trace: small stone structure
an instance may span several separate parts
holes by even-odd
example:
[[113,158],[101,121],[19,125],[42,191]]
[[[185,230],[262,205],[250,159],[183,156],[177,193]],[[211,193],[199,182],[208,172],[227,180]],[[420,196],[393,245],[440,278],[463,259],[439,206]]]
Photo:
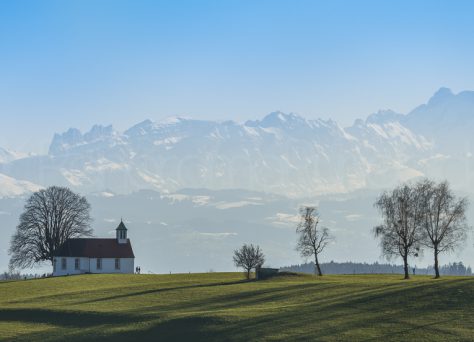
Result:
[[278,274],[279,273],[279,269],[277,268],[271,268],[257,267],[256,270],[256,280],[261,280],[269,278],[274,276]]

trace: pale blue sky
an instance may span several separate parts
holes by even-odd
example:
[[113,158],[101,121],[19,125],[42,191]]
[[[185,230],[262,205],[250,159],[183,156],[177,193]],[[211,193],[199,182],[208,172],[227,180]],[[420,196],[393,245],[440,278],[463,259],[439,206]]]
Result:
[[83,1],[3,1],[0,5],[0,146],[24,150],[45,151],[54,132],[63,131],[72,126],[85,130],[95,123],[112,124],[121,130],[147,118],[155,120],[173,115],[183,115],[199,118],[243,121],[260,117],[274,110],[298,113],[306,117],[332,117],[344,125],[384,107],[404,113],[424,102],[441,86],[451,87],[456,92],[474,88],[474,2],[470,1],[251,1]]

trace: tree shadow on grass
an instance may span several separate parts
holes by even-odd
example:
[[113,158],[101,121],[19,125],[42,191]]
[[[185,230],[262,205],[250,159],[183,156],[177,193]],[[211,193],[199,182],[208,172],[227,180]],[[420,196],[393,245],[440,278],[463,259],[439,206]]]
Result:
[[192,316],[173,319],[158,323],[153,325],[147,329],[117,333],[105,337],[100,341],[191,341],[195,342],[204,341],[227,341],[232,340],[232,337],[217,328],[224,327],[226,323],[225,321],[216,317],[202,316]]
[[49,324],[57,326],[77,328],[111,324],[130,323],[139,319],[135,316],[120,314],[116,314],[96,312],[73,311],[59,311],[43,309],[21,308],[9,309],[0,309],[0,322],[17,322],[30,323]]
[[[450,280],[443,283],[431,284],[414,284],[414,286],[381,286],[367,291],[363,288],[348,295],[344,293],[321,303],[311,301],[275,310],[270,308],[255,312],[249,316],[245,315],[225,321],[216,320],[209,325],[209,321],[195,316],[158,323],[148,330],[149,337],[160,333],[166,327],[169,340],[180,340],[182,330],[187,328],[187,322],[191,322],[193,332],[199,325],[199,336],[204,336],[203,340],[239,340],[237,341],[276,339],[283,340],[368,340],[418,340],[427,335],[437,340],[457,340],[465,338],[462,333],[452,329],[450,322],[459,321],[459,308],[462,316],[468,313],[474,299],[466,300],[466,296],[474,290],[473,281]],[[207,302],[181,303],[186,305],[172,307],[177,311],[201,307],[208,315],[214,310],[236,307],[245,309],[246,305],[254,303],[269,303],[278,304],[278,300],[286,298],[285,294],[279,291],[265,291],[266,297],[260,297],[262,291],[253,291],[242,297],[238,294],[224,295],[206,299]],[[310,287],[296,287],[289,288],[290,292],[297,290],[312,291]]]
[[455,340],[459,340],[458,336],[452,332],[447,331],[439,328],[440,325],[449,323],[453,322],[457,320],[457,318],[450,318],[452,319],[440,320],[431,322],[426,324],[404,323],[404,328],[397,331],[392,331],[385,333],[383,333],[375,337],[369,338],[363,340],[364,342],[377,341],[393,339],[397,339],[404,340],[402,335],[408,334],[412,332],[420,332],[424,330],[431,330],[435,333],[442,334],[441,338],[446,340],[448,339],[447,335]]
[[[94,329],[72,329],[62,340],[117,341],[238,341],[274,339],[281,340],[331,340],[371,341],[384,340],[415,340],[429,337],[435,340],[467,340],[462,333],[452,329],[451,321],[468,320],[461,328],[468,329],[466,325],[474,319],[470,309],[474,303],[474,282],[470,280],[447,280],[443,282],[393,286],[360,287],[351,292],[334,293],[330,301],[318,296],[318,289],[325,289],[311,284],[301,284],[284,288],[246,289],[241,293],[233,293],[170,305],[155,307],[156,313],[137,312],[124,315],[101,313],[85,313],[55,312],[47,319],[38,316],[48,315],[47,310],[34,310],[30,316],[31,309],[0,309],[0,321],[13,311],[18,321],[27,322],[49,323],[68,328],[92,327]],[[61,340],[43,333],[26,336],[29,340]],[[177,317],[160,319],[160,311],[165,308],[174,311]],[[301,296],[306,292],[315,293],[305,302],[294,302],[291,298]],[[262,303],[262,308],[248,315],[244,310],[253,310],[252,303]],[[222,316],[218,309],[235,308],[231,316]],[[279,308],[280,300],[290,299],[290,306]],[[133,330],[113,330],[120,327]],[[265,303],[272,303],[265,309]],[[198,308],[202,311],[189,311]],[[106,331],[100,325],[106,325]]]
[[[469,309],[474,303],[474,297],[467,299],[466,296],[474,290],[473,281],[446,281],[445,283],[422,287],[399,288],[383,294],[379,291],[371,292],[354,293],[352,298],[347,298],[322,305],[310,303],[274,313],[265,313],[258,317],[249,318],[228,324],[226,333],[238,340],[244,340],[249,337],[245,331],[255,332],[252,338],[259,340],[266,339],[270,336],[286,336],[285,339],[299,340],[396,340],[400,341],[420,339],[428,334],[433,338],[440,341],[447,340],[467,340],[462,332],[452,329],[451,322],[467,319],[466,314],[470,314],[470,321],[474,321],[474,316]],[[464,323],[465,330],[469,323]],[[377,337],[370,337],[371,333]]]
[[[313,304],[322,307],[335,301],[352,300],[356,294],[361,295],[367,293],[386,292],[388,288],[395,288],[392,290],[396,290],[401,286],[396,284],[382,285],[369,288],[360,288],[349,294],[345,292],[341,293],[335,293],[318,297],[318,293],[340,289],[346,287],[342,284],[332,283],[302,283],[281,287],[271,287],[265,288],[247,289],[234,293],[218,294],[211,297],[200,298],[195,300],[179,301],[171,304],[150,306],[139,312],[154,312],[200,310],[212,311],[217,310],[251,307],[260,304],[270,304],[274,307],[280,304],[283,306],[302,306]],[[304,303],[299,299],[304,298]],[[311,298],[307,297],[310,294]]]
[[[138,288],[135,286],[123,287],[121,291],[128,290],[130,292],[103,297],[86,300],[82,300],[82,299],[69,303],[69,305],[74,305],[89,304],[93,303],[126,298],[150,294],[186,289],[210,287],[251,283],[255,281],[243,279],[230,282],[223,282],[203,284],[194,284],[190,285],[165,288],[155,288],[151,289],[132,292]],[[81,297],[84,291],[82,290],[77,290],[73,292],[50,294],[27,299],[15,300],[11,300],[6,303],[11,304],[18,304],[31,303],[32,300],[36,301],[41,300],[57,299],[63,297],[68,299],[73,295]],[[97,292],[101,294],[104,292],[101,288]],[[88,291],[88,294],[94,294],[95,291]]]
[[171,291],[188,289],[199,288],[205,288],[209,287],[224,286],[233,285],[254,282],[251,280],[237,280],[239,281],[226,282],[222,282],[206,284],[195,284],[191,285],[174,287],[153,289],[128,293],[105,297],[84,301],[75,302],[74,305],[81,304],[88,304],[105,301],[121,299],[138,296],[158,293],[162,293]]
[[[133,327],[133,330],[127,330],[127,325],[123,324],[122,329],[111,332],[103,327],[98,327],[92,330],[81,329],[67,330],[61,333],[41,332],[26,334],[18,338],[19,341],[66,341],[70,342],[77,341],[86,341],[90,342],[97,341],[111,342],[124,341],[190,341],[197,342],[204,341],[208,342],[215,341],[227,341],[232,340],[231,336],[227,335],[225,331],[219,330],[218,327],[224,327],[226,323],[221,319],[215,317],[203,316],[194,316],[190,317],[184,317],[155,322],[151,324],[148,322],[145,326]],[[113,327],[118,328],[120,324]]]

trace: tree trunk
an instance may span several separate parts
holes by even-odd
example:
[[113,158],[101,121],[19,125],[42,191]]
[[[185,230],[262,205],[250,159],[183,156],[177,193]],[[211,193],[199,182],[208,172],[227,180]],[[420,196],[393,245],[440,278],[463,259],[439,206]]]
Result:
[[435,246],[434,251],[434,257],[435,261],[434,265],[435,271],[435,278],[440,278],[439,270],[438,255],[438,250],[437,246]]
[[317,272],[318,276],[322,276],[322,274],[320,266],[318,260],[317,254],[315,254],[315,274],[317,270]]
[[408,257],[406,252],[404,256],[403,255],[404,267],[404,279],[409,279],[410,277],[409,278],[408,261]]
[[246,277],[249,281],[250,278],[250,275],[251,269],[247,269],[246,276]]

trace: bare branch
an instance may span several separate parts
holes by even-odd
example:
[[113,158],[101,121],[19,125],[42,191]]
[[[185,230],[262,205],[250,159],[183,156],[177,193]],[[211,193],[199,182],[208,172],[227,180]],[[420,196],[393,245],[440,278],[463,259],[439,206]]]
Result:
[[393,257],[399,256],[404,260],[405,278],[409,278],[408,269],[408,256],[417,256],[420,250],[420,245],[423,238],[423,232],[421,228],[423,213],[419,198],[420,196],[410,184],[405,184],[396,188],[391,192],[384,192],[376,201],[374,205],[379,211],[384,221],[381,225],[374,227],[373,232],[376,238],[380,238],[380,245],[382,250],[382,254],[389,259]]
[[416,188],[421,200],[424,213],[423,218],[423,227],[425,235],[422,241],[424,246],[433,250],[434,256],[436,277],[440,276],[439,270],[438,255],[443,252],[450,252],[455,250],[460,247],[465,241],[470,228],[467,224],[467,220],[465,214],[468,204],[467,198],[457,198],[450,189],[447,180],[438,184],[432,181],[426,179],[417,183]]
[[296,230],[298,234],[298,239],[296,249],[300,252],[301,256],[306,257],[314,256],[315,260],[315,272],[317,271],[318,275],[322,277],[322,274],[318,258],[319,255],[333,239],[329,233],[328,228],[323,227],[319,227],[319,216],[316,207],[306,206],[300,208],[300,214],[301,218]]
[[245,269],[247,279],[251,278],[250,277],[250,271],[254,268],[263,265],[264,261],[265,261],[263,253],[259,246],[255,246],[252,244],[248,245],[244,244],[241,248],[234,251],[233,259],[234,263],[237,267],[241,267]]
[[27,200],[23,212],[20,216],[20,221],[12,238],[9,253],[11,255],[10,268],[27,268],[44,261],[52,261],[55,251],[69,238],[92,235],[90,212],[90,206],[86,199],[66,188],[53,186],[35,193]]

